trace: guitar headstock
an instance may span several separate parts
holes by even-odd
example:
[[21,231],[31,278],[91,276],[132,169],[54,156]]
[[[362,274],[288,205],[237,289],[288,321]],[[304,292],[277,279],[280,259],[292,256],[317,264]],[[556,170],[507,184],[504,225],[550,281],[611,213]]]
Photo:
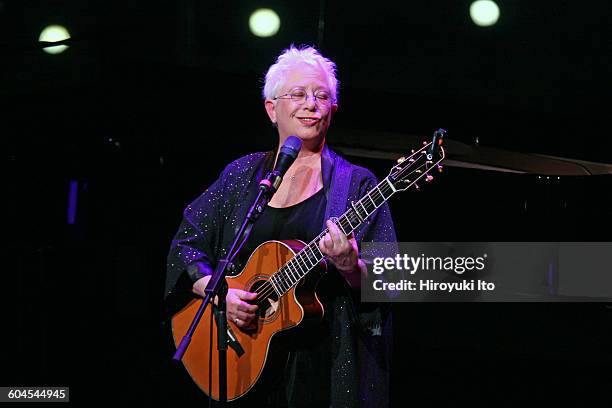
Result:
[[398,164],[393,167],[388,177],[389,180],[397,191],[404,191],[411,187],[419,188],[417,182],[423,180],[427,183],[434,179],[431,174],[434,170],[441,171],[442,167],[440,163],[445,159],[445,152],[443,146],[443,139],[446,134],[446,130],[442,129],[438,129],[434,133],[431,142],[423,142],[423,146],[417,150],[413,150],[409,156],[398,159]]

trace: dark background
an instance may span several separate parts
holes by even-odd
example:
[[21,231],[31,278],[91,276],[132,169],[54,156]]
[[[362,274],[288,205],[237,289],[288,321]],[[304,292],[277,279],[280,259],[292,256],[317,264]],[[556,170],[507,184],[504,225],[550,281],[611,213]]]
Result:
[[[498,1],[502,15],[495,27],[477,28],[468,17],[469,1],[393,2],[179,1],[172,2],[34,1],[1,0],[0,5],[0,129],[2,149],[5,235],[3,277],[3,346],[0,386],[70,385],[72,402],[110,401],[204,403],[184,372],[170,363],[173,348],[161,318],[166,253],[184,207],[208,186],[228,162],[248,152],[274,148],[276,137],[266,118],[260,94],[264,71],[290,42],[314,44],[338,64],[341,106],[328,136],[333,148],[335,132],[350,133],[351,129],[371,132],[371,149],[384,150],[386,132],[429,137],[435,128],[445,127],[454,141],[515,151],[610,163],[609,110],[611,50],[610,7],[606,2]],[[607,303],[499,303],[397,304],[392,400],[396,406],[407,403],[506,405],[563,402],[609,406],[612,312]],[[611,205],[610,175],[551,178],[451,167],[423,193],[399,195],[391,203],[400,241],[586,241],[609,240]],[[259,6],[273,7],[281,17],[281,29],[276,37],[261,39],[248,33],[247,18]],[[52,23],[66,25],[72,36],[69,50],[59,55],[44,54],[36,43],[40,30]],[[347,157],[383,178],[392,164],[387,160]],[[70,181],[78,182],[77,223],[67,224],[67,201]]]

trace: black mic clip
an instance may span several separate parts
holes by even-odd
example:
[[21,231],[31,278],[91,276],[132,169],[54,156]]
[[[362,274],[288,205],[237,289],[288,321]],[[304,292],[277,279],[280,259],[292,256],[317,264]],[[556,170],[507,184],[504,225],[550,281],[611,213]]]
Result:
[[282,181],[282,176],[279,170],[273,170],[268,173],[267,176],[260,181],[259,185],[259,189],[269,194],[274,194],[277,190],[279,186]]

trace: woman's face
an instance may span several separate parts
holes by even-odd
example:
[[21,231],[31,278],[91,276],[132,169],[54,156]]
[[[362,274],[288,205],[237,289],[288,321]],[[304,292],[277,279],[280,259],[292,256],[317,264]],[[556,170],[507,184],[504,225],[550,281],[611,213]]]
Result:
[[[301,62],[293,68],[288,74],[284,85],[276,96],[281,96],[281,99],[265,101],[265,106],[270,119],[278,125],[280,144],[290,135],[295,135],[301,139],[304,146],[312,150],[321,147],[325,140],[326,134],[330,124],[333,113],[337,110],[337,106],[331,98],[331,91],[328,86],[327,78],[325,73],[319,66],[312,66]],[[286,94],[300,95],[307,94],[302,104]],[[323,99],[325,95],[329,96],[328,102]]]

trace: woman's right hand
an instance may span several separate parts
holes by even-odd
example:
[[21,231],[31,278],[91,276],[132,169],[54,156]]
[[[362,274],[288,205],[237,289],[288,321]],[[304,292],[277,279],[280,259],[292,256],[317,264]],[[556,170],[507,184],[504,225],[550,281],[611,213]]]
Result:
[[[242,329],[250,328],[256,321],[256,311],[258,310],[258,306],[249,303],[257,298],[257,293],[253,293],[237,289],[229,289],[226,296],[227,320],[232,322]],[[210,276],[205,276],[194,283],[193,288],[193,292],[198,295],[204,297],[205,293],[204,291],[210,279]],[[217,304],[217,298],[215,298],[215,304]]]

